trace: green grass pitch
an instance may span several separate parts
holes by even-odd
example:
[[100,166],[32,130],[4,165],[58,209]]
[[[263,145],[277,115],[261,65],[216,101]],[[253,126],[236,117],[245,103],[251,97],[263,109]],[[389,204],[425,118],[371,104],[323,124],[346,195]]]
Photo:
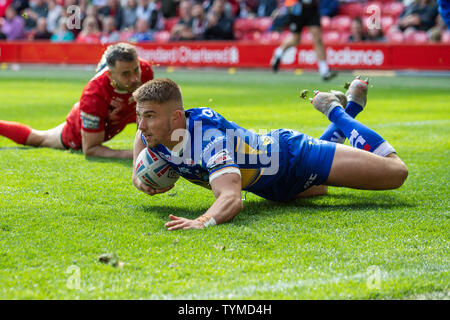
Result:
[[[282,204],[270,202],[248,193],[243,210],[231,223],[203,230],[170,232],[163,227],[170,213],[191,218],[201,216],[214,200],[211,192],[181,179],[168,194],[151,197],[137,191],[131,184],[132,160],[86,159],[80,152],[22,147],[0,136],[0,299],[413,299],[417,298],[448,299],[450,278],[449,222],[450,138],[450,78],[400,77],[372,77],[367,107],[357,118],[377,131],[394,146],[409,168],[410,174],[404,186],[398,190],[381,192],[331,188],[328,196]],[[340,89],[353,76],[344,73],[330,83],[324,83],[314,74],[297,75],[286,72],[275,75],[268,71],[246,71],[180,70],[168,73],[162,68],[156,70],[156,77],[170,77],[181,85],[187,107],[208,106],[242,126],[256,130],[263,129],[290,128],[318,137],[329,123],[327,119],[298,97],[302,89]],[[47,129],[62,123],[93,71],[51,71],[45,70],[0,71],[0,119],[25,123],[38,129]],[[131,148],[136,127],[132,125],[106,145],[116,148]],[[114,252],[125,265],[122,269],[100,263],[98,256]]]

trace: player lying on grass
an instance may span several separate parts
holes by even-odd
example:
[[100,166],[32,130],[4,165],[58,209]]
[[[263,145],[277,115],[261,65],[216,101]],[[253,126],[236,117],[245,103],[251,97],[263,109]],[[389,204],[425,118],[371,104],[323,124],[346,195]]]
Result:
[[[295,198],[327,194],[327,186],[334,186],[373,190],[385,190],[399,188],[407,178],[408,170],[391,145],[378,134],[353,118],[366,106],[368,83],[358,78],[352,81],[346,94],[348,101],[345,108],[336,93],[317,92],[312,100],[313,106],[327,116],[332,123],[318,140],[293,130],[281,129],[259,135],[228,121],[209,107],[184,110],[181,92],[177,84],[168,79],[155,79],[144,84],[133,93],[137,106],[138,129],[134,146],[134,161],[142,149],[148,147],[168,161],[178,174],[190,181],[211,189],[216,199],[206,213],[194,220],[169,215],[170,221],[165,226],[170,230],[201,228],[230,221],[243,209],[241,191],[245,190],[274,201],[289,201]],[[136,188],[150,195],[166,192],[172,187],[156,190],[142,183],[133,172],[133,183]],[[348,138],[352,147],[343,145],[344,136]]]
[[81,149],[86,156],[116,158],[132,158],[132,150],[114,150],[102,145],[104,141],[110,140],[124,129],[127,124],[136,122],[135,102],[132,98],[132,92],[142,84],[149,80],[153,79],[153,71],[149,63],[138,58],[135,47],[124,43],[118,43],[107,48],[99,65],[97,74],[88,82],[83,91],[79,102],[75,103],[68,115],[65,122],[50,130],[40,131],[19,123],[0,120],[0,135],[4,136],[19,144],[37,147],[44,147],[60,149]]

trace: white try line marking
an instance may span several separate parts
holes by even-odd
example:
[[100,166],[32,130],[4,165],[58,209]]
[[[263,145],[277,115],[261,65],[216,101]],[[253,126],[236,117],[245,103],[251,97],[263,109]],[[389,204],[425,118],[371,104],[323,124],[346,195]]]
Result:
[[382,127],[403,126],[418,126],[439,125],[444,125],[450,123],[450,120],[424,120],[422,121],[399,122],[391,122],[378,124],[374,124],[373,127]]

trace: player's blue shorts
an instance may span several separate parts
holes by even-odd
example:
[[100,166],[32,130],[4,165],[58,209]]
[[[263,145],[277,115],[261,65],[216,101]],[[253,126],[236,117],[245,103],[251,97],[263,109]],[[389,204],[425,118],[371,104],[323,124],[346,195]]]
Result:
[[264,198],[275,201],[289,201],[295,199],[297,195],[314,185],[320,185],[327,181],[331,168],[336,148],[336,144],[332,142],[316,139],[296,131],[283,129],[279,131],[280,153],[280,169],[275,180],[270,185],[266,185],[259,190],[248,190]]

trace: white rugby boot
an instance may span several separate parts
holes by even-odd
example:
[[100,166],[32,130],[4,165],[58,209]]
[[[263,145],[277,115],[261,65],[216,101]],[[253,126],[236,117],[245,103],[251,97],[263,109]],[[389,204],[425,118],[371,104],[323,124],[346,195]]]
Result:
[[330,92],[336,96],[339,100],[341,105],[345,108],[345,105],[346,107],[348,101],[346,96],[343,92],[335,90],[330,90]]
[[367,77],[364,81],[360,79],[360,76],[357,76],[351,83],[345,95],[346,95],[347,100],[350,101],[354,102],[361,106],[363,109],[365,106],[367,101],[367,97],[369,80]]
[[320,92],[316,90],[315,92],[314,90],[315,95],[314,98],[310,98],[311,103],[312,103],[315,108],[316,109],[321,112],[329,119],[329,115],[334,108],[338,107],[343,108],[343,107],[339,99],[335,94],[328,92]]

